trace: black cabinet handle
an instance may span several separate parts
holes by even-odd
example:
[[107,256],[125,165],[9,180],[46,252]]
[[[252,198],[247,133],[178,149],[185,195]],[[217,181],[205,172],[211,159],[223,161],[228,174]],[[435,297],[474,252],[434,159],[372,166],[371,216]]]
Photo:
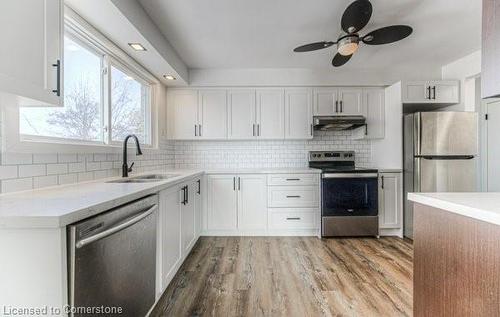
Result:
[[233,177],[233,190],[236,190],[236,177]]
[[181,203],[184,205],[186,205],[186,186],[182,187],[182,189],[183,199]]
[[342,114],[343,110],[343,102],[341,99],[340,104],[340,111]]
[[381,176],[381,188],[384,189],[384,176]]
[[286,198],[299,198],[302,196],[296,195],[287,195]]
[[300,178],[287,178],[286,181],[300,181]]
[[195,124],[194,126],[195,136],[199,136],[197,134],[197,125]]
[[433,93],[433,98],[435,101],[436,97],[436,86],[434,86],[432,87]]
[[54,93],[59,97],[61,93],[61,88],[60,90],[61,84],[61,63],[59,59],[58,59],[55,64],[52,64],[53,67],[56,67],[57,74],[56,81],[56,89],[51,91]]
[[241,190],[241,184],[240,180],[241,180],[239,176],[238,179],[238,190]]
[[298,217],[288,217],[285,219],[290,220],[299,220],[302,218]]
[[199,180],[197,181],[198,185],[198,189],[197,193],[200,194],[201,194],[201,180]]
[[190,203],[189,202],[189,189],[187,185],[186,187],[186,191],[185,189],[186,197],[186,204]]
[[338,110],[338,102],[336,99],[335,104],[335,111],[337,114]]
[[431,97],[431,88],[429,85],[427,88],[427,94],[426,99],[429,99],[430,101]]

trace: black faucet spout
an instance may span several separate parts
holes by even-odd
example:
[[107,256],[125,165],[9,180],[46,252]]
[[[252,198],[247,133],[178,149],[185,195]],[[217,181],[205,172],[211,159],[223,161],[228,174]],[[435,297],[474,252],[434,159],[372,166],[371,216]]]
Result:
[[136,155],[142,155],[142,152],[139,141],[137,136],[133,134],[130,134],[125,137],[123,144],[123,156],[122,173],[122,177],[128,177],[128,173],[132,171],[132,167],[133,163],[129,168],[127,161],[127,144],[129,139],[132,138],[135,140],[136,148]]

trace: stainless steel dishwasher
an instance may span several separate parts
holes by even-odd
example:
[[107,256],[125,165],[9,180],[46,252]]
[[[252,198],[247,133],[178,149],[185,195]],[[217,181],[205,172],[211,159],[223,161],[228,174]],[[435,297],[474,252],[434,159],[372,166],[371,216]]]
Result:
[[[156,242],[156,231],[158,200],[158,195],[151,195],[119,207],[69,226],[68,231],[69,242],[68,246],[69,268],[69,297],[70,307],[74,310],[72,316],[81,316],[98,315],[93,313],[82,314],[80,309],[109,309],[113,307],[122,309],[120,316],[145,316],[155,302]],[[112,315],[105,313],[101,315]]]

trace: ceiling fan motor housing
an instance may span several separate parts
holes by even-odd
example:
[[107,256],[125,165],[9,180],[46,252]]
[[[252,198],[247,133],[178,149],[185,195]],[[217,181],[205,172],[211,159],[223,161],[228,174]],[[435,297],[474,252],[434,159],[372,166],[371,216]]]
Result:
[[339,39],[337,45],[337,52],[344,56],[348,56],[351,55],[356,52],[359,46],[359,35],[357,34],[351,34],[344,36]]

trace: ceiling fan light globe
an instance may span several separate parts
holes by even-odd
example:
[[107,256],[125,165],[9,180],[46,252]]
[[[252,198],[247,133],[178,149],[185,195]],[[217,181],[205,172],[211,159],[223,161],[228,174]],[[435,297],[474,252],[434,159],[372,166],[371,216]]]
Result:
[[353,54],[357,51],[359,47],[358,43],[352,42],[354,43],[348,43],[341,45],[339,45],[338,49],[338,53],[344,56],[348,56]]

